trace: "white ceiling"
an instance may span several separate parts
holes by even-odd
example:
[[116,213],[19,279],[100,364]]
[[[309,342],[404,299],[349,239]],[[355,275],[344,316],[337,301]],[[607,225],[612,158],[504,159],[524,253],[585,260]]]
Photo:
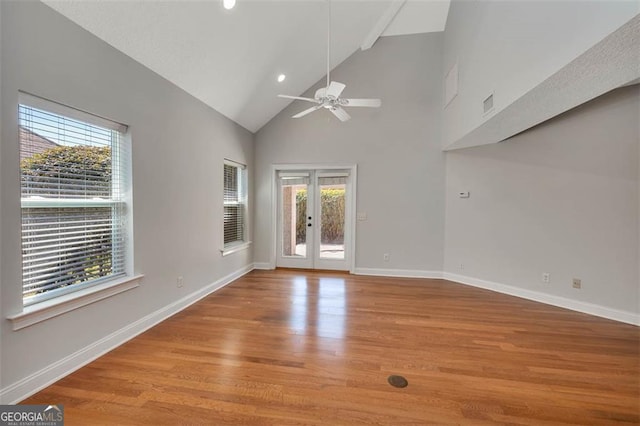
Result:
[[[163,1],[141,0],[118,1],[98,0],[42,0],[48,5],[97,36],[252,132],[257,131],[291,102],[275,97],[279,93],[300,95],[326,74],[326,20],[327,2],[323,0],[239,0],[232,11],[223,10],[221,0],[179,0]],[[332,68],[342,62],[359,48],[367,37],[439,31],[444,30],[450,0],[332,0]],[[283,83],[277,83],[276,78],[281,72],[288,76]]]

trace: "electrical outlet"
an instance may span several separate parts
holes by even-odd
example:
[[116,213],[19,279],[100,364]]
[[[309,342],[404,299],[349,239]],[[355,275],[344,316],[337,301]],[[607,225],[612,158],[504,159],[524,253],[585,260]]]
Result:
[[183,277],[181,276],[180,275],[177,279],[177,286],[178,288],[182,288],[183,286]]
[[542,282],[545,283],[550,283],[550,273],[546,273],[546,272],[542,274]]
[[581,289],[581,279],[575,278],[574,277],[572,284],[573,288],[577,289]]
[[383,258],[384,261],[387,262],[390,260],[390,254],[388,253],[384,253]]

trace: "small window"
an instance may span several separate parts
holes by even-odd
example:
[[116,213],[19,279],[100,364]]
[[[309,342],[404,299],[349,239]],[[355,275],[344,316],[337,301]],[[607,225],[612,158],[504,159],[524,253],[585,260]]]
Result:
[[247,214],[246,197],[246,166],[225,159],[224,168],[224,247],[228,248],[234,245],[240,244],[246,241],[246,218]]
[[25,94],[20,94],[19,115],[22,233],[22,270],[23,302],[25,306],[81,289],[114,278],[126,275],[126,251],[128,207],[125,198],[128,188],[129,156],[124,137],[126,126],[58,104]]

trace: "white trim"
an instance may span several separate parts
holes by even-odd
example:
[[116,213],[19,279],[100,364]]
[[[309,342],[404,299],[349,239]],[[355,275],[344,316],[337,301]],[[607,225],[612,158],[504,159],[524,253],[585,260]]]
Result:
[[352,213],[350,216],[350,235],[348,247],[350,254],[350,258],[347,265],[349,273],[355,273],[357,222],[357,164],[345,164],[341,163],[333,164],[323,164],[304,163],[300,164],[272,164],[270,173],[271,185],[271,198],[272,209],[270,242],[269,267],[266,269],[276,269],[277,250],[278,196],[278,178],[280,171],[290,172],[294,171],[341,170],[349,170],[351,195],[350,193]]
[[0,390],[0,404],[15,404],[64,377],[126,342],[196,302],[230,283],[251,271],[254,266],[250,264],[164,307],[115,332],[36,372]]
[[516,287],[509,285],[497,283],[476,278],[444,272],[442,277],[447,280],[462,284],[494,291],[546,304],[592,315],[634,325],[640,325],[640,314],[610,308],[586,302],[579,301],[536,291]]
[[316,177],[320,178],[325,177],[349,177],[350,175],[349,173],[343,172],[318,172],[320,173],[316,173]]
[[393,277],[419,278],[438,279],[442,279],[442,271],[409,270],[393,269],[366,268],[357,268],[351,273],[358,275],[378,276]]
[[254,269],[259,270],[271,270],[276,269],[268,262],[257,262],[255,263],[254,264]]
[[19,104],[34,108],[66,117],[78,121],[82,121],[100,127],[116,131],[123,134],[127,133],[128,126],[110,119],[105,118],[91,113],[50,100],[24,92],[20,91],[18,93]]
[[282,170],[291,171],[295,171],[324,170],[347,169],[351,170],[356,165],[352,163],[349,164],[345,163],[328,164],[326,163],[289,163],[278,163],[276,164],[272,164],[272,171],[278,171]]
[[298,172],[286,172],[280,171],[278,174],[279,178],[283,179],[292,178],[309,177],[311,173],[302,171]]
[[348,227],[349,231],[348,238],[348,247],[350,255],[349,266],[349,272],[353,274],[356,269],[355,261],[356,257],[356,247],[357,225],[357,183],[358,168],[357,164],[353,164],[350,170],[350,192],[349,196],[350,204],[350,212],[349,216],[350,222]]
[[[223,195],[223,201],[222,212],[224,217],[224,208],[228,206],[240,206],[244,208],[244,212],[242,224],[242,240],[249,238],[250,223],[251,217],[249,198],[249,179],[247,166],[243,164],[227,158],[223,159],[224,166],[234,167],[239,170],[238,175],[238,183],[237,187],[238,193],[238,201],[225,201]],[[225,230],[223,229],[221,240],[222,249],[220,250],[223,257],[241,250],[248,248],[252,241],[235,241],[225,246]],[[223,174],[226,186],[226,171]],[[226,191],[223,187],[223,193]],[[224,220],[223,227],[224,229]]]
[[270,199],[272,212],[271,217],[270,243],[269,264],[269,269],[276,269],[277,248],[278,210],[279,184],[277,177],[278,168],[277,165],[272,165],[270,173],[271,189]]
[[13,330],[15,331],[63,314],[96,302],[132,289],[138,287],[140,282],[144,275],[135,275],[121,278],[93,286],[38,303],[24,307],[21,312],[6,316],[12,323]]
[[230,245],[220,250],[223,257],[227,256],[233,253],[244,250],[250,247],[252,242],[250,241],[246,241],[248,242],[243,242]]
[[361,50],[367,50],[373,46],[374,44],[389,26],[404,5],[407,0],[393,0],[364,39],[361,45]]
[[225,157],[223,161],[225,165],[227,165],[243,169],[243,170],[247,168],[247,167],[245,164],[226,158]]

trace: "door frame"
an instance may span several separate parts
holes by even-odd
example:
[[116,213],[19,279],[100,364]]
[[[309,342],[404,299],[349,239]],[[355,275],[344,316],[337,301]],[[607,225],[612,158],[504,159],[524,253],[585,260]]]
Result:
[[270,254],[269,266],[271,270],[276,268],[278,216],[278,171],[291,172],[299,171],[340,170],[349,170],[349,180],[348,184],[349,198],[348,202],[351,213],[347,219],[346,223],[349,234],[344,248],[348,250],[349,258],[347,263],[349,272],[353,274],[355,272],[356,244],[356,219],[357,215],[356,206],[357,195],[356,191],[357,187],[357,164],[311,164],[307,163],[301,164],[272,164],[270,173],[271,185],[271,194],[272,216],[270,236]]

